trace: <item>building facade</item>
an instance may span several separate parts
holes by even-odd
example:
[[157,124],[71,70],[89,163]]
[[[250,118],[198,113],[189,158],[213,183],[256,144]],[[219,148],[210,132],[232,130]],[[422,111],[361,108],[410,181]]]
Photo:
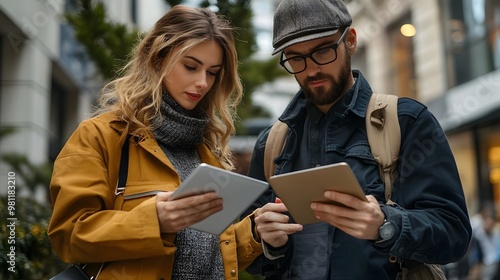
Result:
[[[12,153],[24,156],[34,166],[50,163],[54,160],[64,143],[82,120],[88,117],[92,110],[92,105],[103,84],[84,48],[75,40],[73,28],[64,20],[64,13],[77,11],[78,5],[76,0],[23,0],[19,1],[0,1],[0,129],[14,128],[14,132],[0,138],[0,156]],[[135,24],[137,12],[136,1],[105,1],[110,17],[124,23]],[[0,182],[7,182],[8,173],[13,171],[5,161],[0,160]],[[35,193],[39,200],[46,200],[47,186],[39,186]],[[26,189],[21,187],[22,179],[17,177],[18,193],[26,193]],[[6,194],[8,184],[0,184],[0,193]]]
[[[90,66],[76,54],[82,50],[69,35],[70,30],[59,20],[59,16],[64,10],[64,1],[48,1],[24,0],[22,1],[0,1],[0,10],[0,125],[2,129],[13,127],[15,132],[2,138],[0,142],[0,154],[17,153],[26,156],[29,161],[36,165],[48,162],[62,139],[67,139],[68,135],[67,127],[74,127],[82,117],[84,112],[88,112],[91,98],[90,88],[84,82]],[[0,165],[0,181],[5,182],[10,167],[2,161]],[[1,184],[0,190],[5,193],[7,184]]]
[[[400,0],[347,0],[358,36],[358,52],[353,60],[353,67],[361,69],[372,85],[374,91],[395,94],[416,99],[425,104],[436,117],[446,132],[457,162],[470,212],[475,213],[481,204],[492,199],[500,210],[500,2],[495,0],[424,0],[420,1]],[[431,141],[415,159],[415,164],[419,165],[419,157],[432,152],[433,146]],[[412,33],[408,35],[408,27]]]

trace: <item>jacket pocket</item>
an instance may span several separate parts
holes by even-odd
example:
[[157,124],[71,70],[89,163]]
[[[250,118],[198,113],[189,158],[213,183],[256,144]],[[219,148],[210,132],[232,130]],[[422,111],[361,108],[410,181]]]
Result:
[[141,183],[143,184],[128,184],[126,185],[124,193],[118,196],[116,202],[115,209],[120,210],[129,211],[146,200],[152,197],[156,196],[157,193],[162,192],[171,191],[175,190],[176,186],[168,186],[168,184],[160,183],[147,184]]
[[380,177],[379,168],[371,152],[370,146],[367,144],[357,144],[359,145],[351,146],[347,151],[346,149],[345,160],[351,168],[361,186],[367,195],[369,194],[373,195],[379,199],[384,200],[384,189],[382,181]]

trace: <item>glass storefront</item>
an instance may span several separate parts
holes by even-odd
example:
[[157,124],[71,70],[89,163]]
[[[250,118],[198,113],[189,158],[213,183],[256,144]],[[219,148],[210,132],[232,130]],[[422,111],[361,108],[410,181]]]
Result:
[[467,202],[468,208],[471,214],[476,213],[482,204],[487,201],[493,201],[496,206],[498,217],[500,217],[500,124],[490,123],[479,128],[475,128],[448,136],[449,142],[454,154],[457,164]]
[[[482,186],[484,194],[490,192],[495,203],[497,211],[500,211],[500,125],[498,124],[479,129],[478,133],[479,135],[479,158],[482,159],[481,166]],[[496,216],[500,217],[500,215]]]
[[448,104],[462,104],[461,100],[471,100],[482,91],[491,92],[495,96],[487,95],[484,100],[477,100],[477,105],[482,108],[488,108],[489,113],[480,114],[472,111],[452,111],[457,114],[461,114],[463,121],[459,126],[452,128],[453,132],[447,136],[456,158],[469,209],[473,215],[484,202],[491,201],[495,202],[497,211],[500,211],[500,114],[493,108],[498,92],[496,92],[497,85],[489,82],[485,77],[498,77],[494,73],[500,69],[500,0],[440,0],[440,6],[442,14],[443,38],[445,42],[444,52],[447,69],[447,77],[450,94],[454,92],[456,96],[450,96],[441,100]]
[[440,0],[443,22],[443,31],[445,43],[446,62],[448,67],[448,85],[450,88],[462,84],[496,69],[500,69],[500,1],[496,0]]
[[470,131],[454,134],[448,137],[449,142],[453,152],[460,176],[465,195],[468,208],[470,212],[474,212],[478,207],[477,203],[478,199],[477,186],[477,166],[473,133]]

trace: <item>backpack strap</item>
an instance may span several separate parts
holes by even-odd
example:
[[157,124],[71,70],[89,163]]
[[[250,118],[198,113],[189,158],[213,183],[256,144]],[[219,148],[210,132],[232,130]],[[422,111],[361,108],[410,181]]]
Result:
[[392,193],[393,175],[396,168],[400,149],[401,137],[399,122],[397,112],[397,108],[398,96],[393,95],[379,94],[373,93],[370,100],[367,108],[365,121],[367,134],[370,147],[373,155],[379,167],[380,174],[385,186],[385,193],[386,203],[391,204],[395,204],[391,199]]
[[271,128],[266,141],[264,156],[264,171],[266,180],[275,173],[276,167],[274,161],[277,156],[283,151],[284,145],[288,130],[288,126],[284,123],[278,120],[273,125]]

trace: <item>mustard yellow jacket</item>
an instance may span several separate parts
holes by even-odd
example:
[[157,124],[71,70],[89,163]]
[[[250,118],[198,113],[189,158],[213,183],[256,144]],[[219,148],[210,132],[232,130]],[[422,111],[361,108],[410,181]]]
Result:
[[[50,188],[54,209],[48,230],[48,234],[54,249],[62,260],[69,263],[91,263],[91,270],[97,270],[101,263],[107,263],[97,279],[171,279],[175,249],[175,234],[160,234],[154,194],[158,191],[173,191],[180,185],[180,178],[172,165],[151,134],[138,143],[131,141],[127,184],[123,195],[115,195],[122,144],[121,135],[124,125],[113,113],[108,113],[82,122],[67,142],[56,159]],[[220,247],[223,258],[225,279],[238,279],[238,271],[245,269],[262,251],[261,245],[253,238],[250,217],[232,225],[220,235]],[[199,145],[198,149],[202,162],[221,167],[219,162],[205,145]]]

